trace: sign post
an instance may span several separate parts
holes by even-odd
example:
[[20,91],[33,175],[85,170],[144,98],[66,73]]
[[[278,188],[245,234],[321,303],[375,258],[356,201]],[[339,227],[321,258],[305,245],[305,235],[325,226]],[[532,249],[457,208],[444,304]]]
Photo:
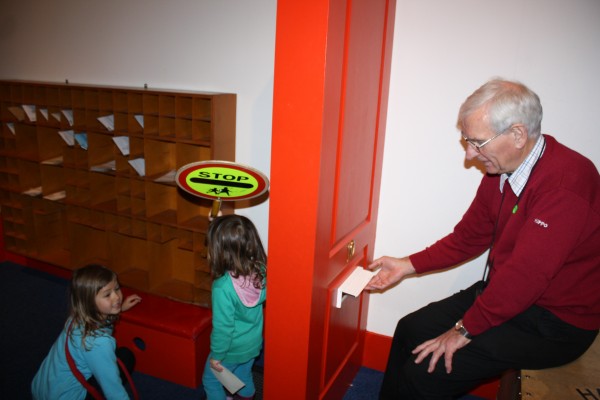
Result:
[[250,199],[261,195],[268,190],[269,182],[266,176],[259,171],[250,167],[226,161],[210,160],[187,164],[177,171],[176,178],[177,185],[183,190],[195,196],[213,200],[213,204],[209,218],[218,216],[222,201],[230,201]]

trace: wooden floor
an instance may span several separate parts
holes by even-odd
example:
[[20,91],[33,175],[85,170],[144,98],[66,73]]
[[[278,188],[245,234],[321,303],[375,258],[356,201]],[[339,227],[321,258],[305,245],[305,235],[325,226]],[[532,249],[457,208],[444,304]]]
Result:
[[540,370],[531,370],[513,371],[502,378],[498,395],[498,400],[512,400],[516,399],[539,400],[596,399],[600,399],[600,334],[585,354],[575,361],[560,367]]

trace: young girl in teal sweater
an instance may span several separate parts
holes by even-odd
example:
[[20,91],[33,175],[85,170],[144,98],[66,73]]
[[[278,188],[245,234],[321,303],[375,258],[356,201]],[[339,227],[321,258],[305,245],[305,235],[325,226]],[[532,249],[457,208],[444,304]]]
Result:
[[215,218],[211,223],[206,236],[208,260],[213,278],[212,291],[212,311],[213,315],[210,351],[203,374],[203,384],[208,400],[220,400],[231,398],[217,378],[214,371],[221,372],[226,368],[236,375],[245,385],[235,394],[237,399],[252,399],[255,393],[255,388],[252,375],[252,367],[261,350],[263,341],[263,305],[266,294],[266,255],[258,233],[252,222],[245,217],[236,215],[226,215]]

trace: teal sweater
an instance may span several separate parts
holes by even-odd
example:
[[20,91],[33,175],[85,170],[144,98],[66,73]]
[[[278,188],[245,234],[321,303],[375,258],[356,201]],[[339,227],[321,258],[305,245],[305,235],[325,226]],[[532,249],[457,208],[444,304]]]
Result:
[[249,305],[244,304],[235,290],[233,280],[227,272],[225,275],[215,280],[212,286],[212,300],[213,326],[211,334],[211,358],[222,362],[237,363],[243,363],[257,357],[261,351],[263,339],[263,306],[266,296],[266,289],[256,289],[259,293],[254,303]]

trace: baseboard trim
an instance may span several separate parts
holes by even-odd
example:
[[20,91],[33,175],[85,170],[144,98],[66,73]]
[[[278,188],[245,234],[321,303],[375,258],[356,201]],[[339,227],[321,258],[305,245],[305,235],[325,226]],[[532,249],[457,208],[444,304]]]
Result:
[[392,339],[391,337],[367,331],[364,337],[364,350],[362,358],[362,365],[365,367],[380,371],[384,371],[386,366],[389,352],[391,347]]

